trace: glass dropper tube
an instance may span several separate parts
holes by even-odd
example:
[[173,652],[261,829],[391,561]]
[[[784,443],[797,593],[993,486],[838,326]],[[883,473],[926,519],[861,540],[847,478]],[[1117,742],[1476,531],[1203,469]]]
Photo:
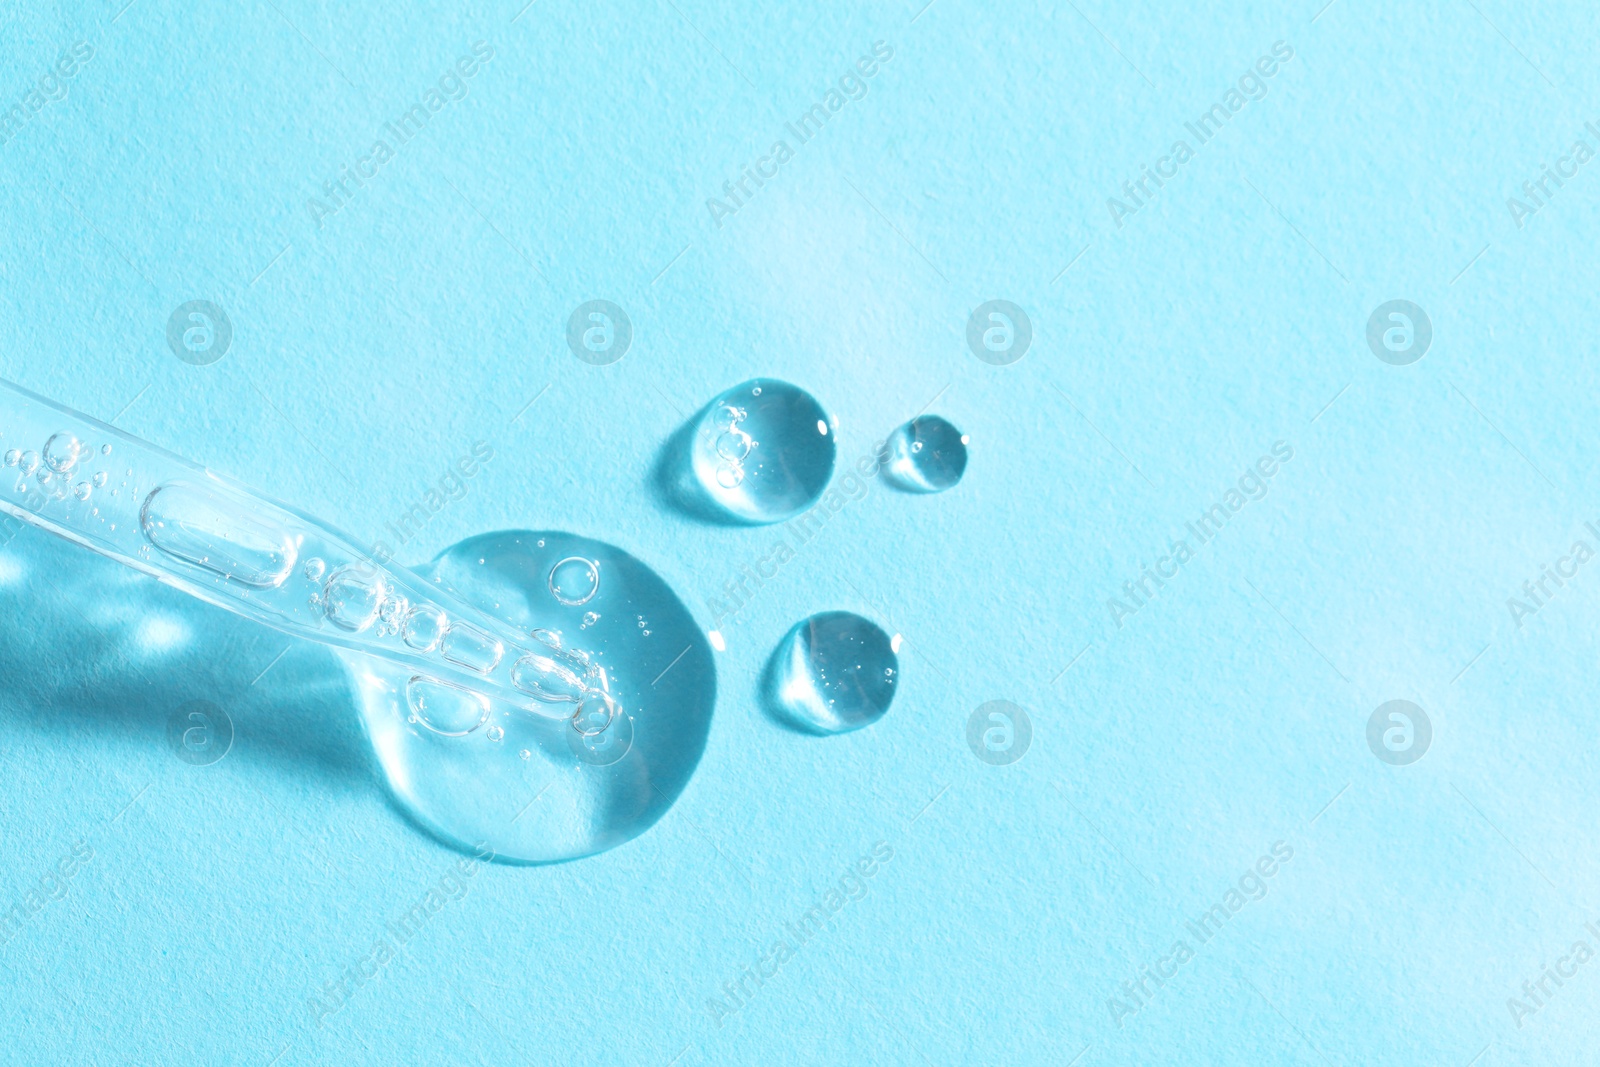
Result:
[[581,650],[561,647],[560,639],[537,632],[528,636],[388,560],[361,549],[353,538],[293,507],[272,500],[140,439],[0,379],[0,511],[43,528],[214,605],[294,636],[377,656],[412,669],[412,700],[437,703],[493,697],[545,717],[566,718],[587,737],[604,730],[618,713],[604,670]]

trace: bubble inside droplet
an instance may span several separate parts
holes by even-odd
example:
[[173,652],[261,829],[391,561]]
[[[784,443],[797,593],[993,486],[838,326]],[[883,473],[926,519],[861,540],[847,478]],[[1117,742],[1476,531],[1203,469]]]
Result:
[[600,580],[598,565],[593,561],[579,556],[570,556],[556,563],[549,572],[548,585],[553,596],[562,604],[568,606],[580,606],[590,601],[597,593]]
[[712,399],[689,441],[688,466],[703,495],[718,509],[748,523],[781,522],[811,505],[827,487],[836,459],[835,435],[828,431],[833,422],[813,396],[789,383],[766,379],[742,383]]
[[412,609],[406,617],[402,625],[403,639],[408,646],[419,651],[430,651],[438,645],[447,627],[447,619],[444,613],[436,608],[424,605]]
[[888,710],[897,686],[898,664],[894,641],[881,627],[851,612],[835,611],[814,615],[795,626],[778,647],[771,671],[771,696],[780,711],[796,723],[820,733],[842,733],[876,722]]
[[487,697],[460,686],[422,677],[413,677],[407,685],[407,700],[411,713],[419,723],[435,733],[449,737],[466,736],[483,724],[489,716],[490,704]]
[[932,493],[950,489],[962,479],[968,460],[967,437],[946,420],[936,415],[918,416],[895,430],[888,441],[885,474],[896,486],[913,492]]
[[323,588],[322,598],[325,615],[338,627],[353,632],[365,630],[375,621],[386,592],[386,584],[380,573],[351,563],[333,571]]
[[47,440],[44,451],[45,464],[58,473],[67,473],[75,468],[82,456],[84,449],[79,439],[69,432],[62,432],[53,435]]

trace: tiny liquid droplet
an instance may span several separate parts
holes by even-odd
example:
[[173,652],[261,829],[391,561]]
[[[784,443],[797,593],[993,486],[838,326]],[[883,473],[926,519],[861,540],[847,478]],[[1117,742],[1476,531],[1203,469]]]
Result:
[[311,557],[305,561],[303,571],[305,578],[314,581],[320,580],[326,572],[326,564],[320,557]]
[[112,454],[113,446],[109,443],[107,443],[102,446],[100,451],[103,456],[108,456]]
[[520,758],[524,760],[529,760],[531,757],[531,751],[528,749],[522,749],[519,753]]
[[742,383],[712,399],[689,441],[688,467],[709,503],[739,520],[756,524],[780,522],[812,505],[826,489],[833,472],[837,450],[828,415],[817,400],[805,391],[787,382],[766,379]]
[[98,471],[93,475],[91,480],[93,485],[97,488],[102,488],[107,484],[108,476],[105,471]]
[[775,652],[771,697],[790,720],[819,733],[843,733],[876,722],[888,709],[895,695],[898,660],[891,637],[873,622],[849,612],[835,611],[815,615],[794,626]]
[[486,736],[490,742],[500,742],[504,736],[504,729],[498,725],[491,725],[486,732]]
[[580,628],[586,629],[599,621],[601,615],[591,611],[584,614]]
[[76,484],[73,488],[74,495],[81,501],[87,501],[90,497],[92,493],[92,487],[88,481],[83,481]]
[[912,492],[933,493],[944,491],[956,485],[962,479],[968,460],[967,437],[945,419],[934,414],[915,418],[893,431],[886,446],[887,458],[884,468],[886,476],[898,487]]
[[18,467],[21,474],[25,476],[31,475],[39,468],[40,462],[38,454],[29,450],[22,453],[19,459]]
[[21,452],[16,449],[9,449],[4,456],[4,466],[13,467],[17,466],[21,458]]

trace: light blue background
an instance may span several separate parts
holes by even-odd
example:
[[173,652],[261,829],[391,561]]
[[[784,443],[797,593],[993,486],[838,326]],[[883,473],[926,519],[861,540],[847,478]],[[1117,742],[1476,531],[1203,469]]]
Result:
[[[706,598],[769,549],[775,531],[706,526],[663,506],[648,480],[660,444],[712,393],[759,373],[807,386],[837,415],[847,462],[929,403],[973,436],[971,467],[956,491],[917,499],[878,485],[835,518],[725,631],[717,715],[698,775],[661,824],[608,855],[552,868],[491,868],[321,1027],[305,1006],[456,860],[393,809],[345,697],[325,655],[226,617],[25,530],[2,554],[0,906],[19,899],[81,838],[96,857],[1,949],[0,1061],[23,1063],[1219,1064],[1592,1064],[1600,963],[1589,964],[1518,1030],[1505,1004],[1600,918],[1594,706],[1600,563],[1518,628],[1504,603],[1597,520],[1594,340],[1600,163],[1591,163],[1520,230],[1504,202],[1600,117],[1594,8],[1487,0],[1204,5],[901,3],[764,6],[694,1],[324,5],[305,0],[111,1],[0,12],[0,100],[9,105],[76,40],[96,50],[69,88],[0,149],[0,373],[373,539],[479,438],[498,458],[400,557],[417,563],[464,535],[505,527],[560,527],[614,542],[653,564],[709,626]],[[829,607],[861,611],[906,636],[901,693],[876,727],[825,741],[779,729],[756,705],[756,679],[773,645],[797,618]],[[1296,456],[1152,604],[1116,629],[1104,603],[1278,439]],[[316,227],[304,204],[480,38],[497,56],[348,206]],[[1297,53],[1243,112],[1119,231],[1104,203],[1280,39]],[[717,228],[704,205],[880,38],[896,55],[748,206]],[[896,850],[869,889],[720,1027],[705,1005],[878,840]],[[1280,838],[1295,857],[1147,1006],[1117,1026],[1106,1004]],[[165,746],[166,716],[189,698],[226,707],[239,734],[222,763],[188,767]],[[225,306],[236,331],[228,356],[206,369],[178,362],[163,336],[173,307],[199,297]],[[1410,368],[1381,364],[1365,345],[1367,315],[1392,297],[1417,301],[1433,319],[1433,348]],[[997,296],[1028,309],[1034,347],[1013,367],[981,364],[964,345],[967,314]],[[1036,737],[1020,763],[994,769],[967,751],[966,717],[991,698],[1028,707]],[[636,335],[623,361],[596,369],[566,350],[566,316],[594,297],[626,307]],[[1409,768],[1380,764],[1365,746],[1368,714],[1395,697],[1427,708],[1434,747]]]

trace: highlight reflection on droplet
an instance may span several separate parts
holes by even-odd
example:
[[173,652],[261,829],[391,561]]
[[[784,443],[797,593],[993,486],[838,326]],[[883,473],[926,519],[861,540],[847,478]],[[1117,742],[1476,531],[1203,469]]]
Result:
[[819,733],[843,733],[877,722],[889,708],[898,684],[899,664],[894,639],[873,622],[849,612],[833,611],[811,616],[790,630],[776,652],[772,667],[772,696],[781,712],[794,722]]

